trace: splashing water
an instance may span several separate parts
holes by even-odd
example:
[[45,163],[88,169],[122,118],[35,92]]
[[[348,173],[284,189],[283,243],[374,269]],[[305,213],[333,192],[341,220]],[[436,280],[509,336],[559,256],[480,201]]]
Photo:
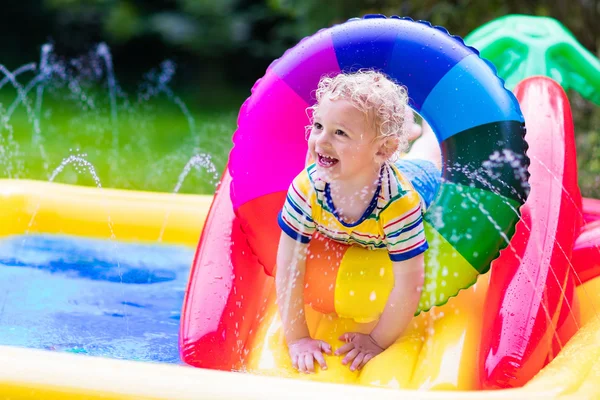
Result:
[[[35,114],[38,124],[41,118],[41,114],[44,90],[45,85],[50,77],[52,72],[51,67],[49,63],[49,57],[52,51],[53,47],[51,44],[44,44],[41,51],[40,72],[39,76],[41,77],[36,93]],[[35,144],[42,139],[37,135],[35,135],[33,140]],[[38,129],[34,130],[34,133],[41,133],[41,128],[38,126]]]
[[91,174],[98,188],[102,188],[102,185],[93,165],[84,158],[87,155],[82,154],[80,155],[72,155],[64,159],[61,163],[53,172],[49,177],[49,181],[53,182],[57,175],[61,173],[67,165],[71,164],[75,164],[77,172],[80,172],[80,168],[83,167]]
[[198,155],[194,155],[186,164],[182,172],[179,176],[177,183],[173,191],[174,195],[179,192],[184,181],[190,172],[193,167],[201,167],[207,172],[211,175],[210,184],[216,185],[218,181],[219,177],[218,172],[209,154],[200,154]]
[[[104,42],[88,53],[69,60],[60,56],[51,44],[44,44],[41,48],[39,64],[29,63],[10,71],[0,64],[0,143],[2,147],[0,158],[3,173],[0,177],[19,178],[49,179],[52,174],[52,165],[62,161],[56,156],[61,153],[60,143],[87,153],[106,186],[157,191],[168,191],[182,171],[172,167],[188,160],[194,154],[210,153],[216,155],[217,168],[221,169],[231,145],[229,138],[235,127],[235,114],[210,112],[203,114],[203,124],[198,128],[194,115],[182,98],[170,86],[175,76],[176,64],[168,59],[144,75],[133,98],[123,90],[117,78],[114,62],[110,49]],[[61,182],[83,185],[96,185],[93,181],[84,181],[89,175],[71,175],[61,175]],[[196,181],[193,192],[208,193],[215,189],[213,182]],[[31,141],[23,140],[29,133]],[[13,90],[14,98],[7,97]]]
[[[77,172],[81,172],[82,169],[87,171],[93,178],[98,189],[102,189],[102,185],[93,165],[85,158],[86,154],[79,154],[77,155],[73,155],[66,157],[52,173],[49,178],[49,182],[53,182],[56,177],[69,165],[74,165]],[[25,233],[25,239],[32,228],[36,216],[40,207],[40,203],[38,203],[32,215]],[[107,221],[110,232],[110,239],[115,241],[116,237],[112,221],[111,220],[110,215],[107,210]],[[106,203],[104,207],[108,210]]]
[[150,81],[156,81],[156,86],[147,85],[145,89],[144,93],[140,94],[138,101],[145,100],[163,93],[178,106],[187,121],[190,134],[195,141],[195,149],[199,146],[199,138],[195,135],[196,131],[196,127],[194,119],[187,106],[179,96],[176,96],[168,85],[175,73],[175,65],[171,60],[167,60],[161,63],[161,71],[157,74],[155,70],[146,75]]
[[[176,195],[180,190],[186,178],[194,167],[200,167],[211,175],[211,184],[216,185],[218,182],[219,177],[217,169],[211,159],[211,156],[207,154],[202,154],[198,155],[194,155],[185,165],[182,172],[179,176],[177,183],[173,191],[173,195]],[[163,238],[171,212],[171,208],[170,207],[165,216],[157,241],[161,243]]]
[[446,166],[447,171],[461,173],[467,177],[473,182],[479,182],[488,190],[500,196],[501,194],[495,185],[500,184],[504,189],[508,189],[510,193],[522,201],[524,201],[520,192],[513,186],[501,179],[502,173],[502,169],[508,164],[512,170],[516,181],[521,182],[522,189],[528,189],[528,171],[524,161],[524,157],[509,149],[504,149],[500,152],[496,151],[489,156],[488,160],[484,161],[481,166],[471,166],[467,164],[455,163],[456,164]]
[[[69,165],[74,165],[76,170],[80,172],[83,170],[87,171],[93,178],[98,189],[102,189],[102,185],[93,165],[85,158],[86,154],[80,154],[76,155],[71,155],[63,159],[59,166],[55,168],[48,181],[53,182],[56,177]],[[117,270],[121,284],[123,280],[122,270],[119,259],[115,256],[119,253],[119,243],[116,239],[113,223],[111,219],[107,204],[105,199],[104,204],[107,215],[107,222],[110,233],[110,241]],[[24,249],[32,227],[40,208],[39,201],[33,212],[28,225],[25,231],[21,245]],[[125,319],[126,333],[129,334],[129,326],[128,317],[125,311],[125,306],[123,305],[122,313]],[[102,191],[100,191],[100,197],[102,197]]]
[[[457,165],[450,168],[458,169],[466,176],[473,181],[477,181],[487,189],[496,194],[501,195],[490,181],[494,180],[495,184],[499,183],[508,189],[508,184],[500,179],[500,175],[493,170],[497,168],[502,168],[504,164],[508,163],[515,172],[515,177],[523,182],[527,172],[522,163],[522,158],[508,150],[504,150],[501,155],[498,151],[492,155],[489,161],[484,162],[482,170],[473,170],[464,166]],[[485,208],[482,204],[469,193],[459,190],[458,192],[472,204],[477,207],[495,228],[508,248],[517,259],[519,263],[523,264],[523,259],[512,245],[510,241],[498,223]],[[541,302],[547,320],[551,326],[554,333],[554,338],[560,343],[555,323],[551,317],[550,312],[545,303]],[[557,240],[555,243],[567,262],[570,270],[575,272],[570,258]],[[565,290],[552,267],[549,271],[555,281],[559,283],[558,287],[562,294],[562,296],[566,296]],[[510,209],[516,216],[520,215],[518,210],[510,202],[503,200],[502,203]],[[529,282],[533,285],[534,279],[525,268],[524,272]],[[572,309],[570,304],[566,303],[572,318],[576,320],[575,313]],[[531,228],[525,221],[521,220],[520,222],[528,232],[531,232]],[[574,201],[570,196],[560,181],[563,193],[566,193],[573,205]],[[539,252],[542,253],[542,243],[535,242]],[[538,292],[537,288],[534,287],[536,294],[539,298],[543,298],[543,293]],[[555,180],[558,180],[549,168],[545,167]],[[518,195],[517,191],[513,188],[510,189],[513,194]]]
[[[502,163],[507,163],[512,167],[515,172],[515,178],[523,180],[526,176],[526,171],[522,161],[522,156],[515,154],[510,150],[504,149],[501,155],[498,151],[492,155],[489,161],[483,163],[484,168],[488,177],[495,180],[506,188],[508,188],[508,184],[498,178],[499,174],[489,173],[495,168],[502,167]],[[580,218],[583,219],[583,213],[557,176],[544,162],[534,155],[529,155],[531,161],[540,165],[550,176],[553,181],[560,185],[562,192]],[[575,270],[570,257],[563,248],[559,241],[555,241],[556,246],[567,262],[570,270],[581,285],[581,280]],[[466,174],[471,178],[476,180],[482,184],[491,191],[499,195],[487,179],[477,172],[471,172]],[[564,297],[565,294],[564,289],[554,270],[550,267],[550,272],[557,283]],[[516,215],[520,215],[513,205],[506,201],[502,203],[510,208]],[[570,313],[574,320],[576,319],[569,303],[566,303]],[[531,233],[531,228],[521,219],[521,224]],[[513,188],[510,189],[513,194],[518,195],[517,191]],[[536,243],[538,249],[541,253],[541,243]],[[596,245],[596,250],[600,255],[600,248]]]
[[[174,79],[176,64],[168,59],[144,76],[133,97],[127,94],[118,81],[111,51],[105,43],[101,43],[87,54],[71,59],[62,58],[49,43],[41,47],[39,64],[29,63],[12,70],[0,64],[0,168],[4,173],[0,178],[20,179],[25,177],[65,183],[86,184],[97,188],[100,208],[110,232],[109,240],[103,243],[102,266],[74,252],[56,260],[70,267],[67,272],[82,275],[107,267],[116,286],[111,290],[124,299],[137,289],[130,289],[131,267],[127,264],[121,264],[129,245],[118,241],[104,187],[169,191],[174,195],[186,190],[185,183],[196,193],[213,192],[220,176],[218,164],[223,164],[230,144],[230,135],[235,126],[235,113],[214,117],[210,113],[202,115],[207,119],[199,128],[191,110],[184,101],[170,86]],[[34,206],[23,236],[17,237],[7,250],[10,259],[25,259],[40,242],[35,223],[43,203],[39,200]],[[119,318],[122,327],[114,342],[124,342],[139,333],[138,321],[143,313],[127,302],[120,302],[106,300],[114,311],[112,318]],[[193,255],[185,248],[178,257],[185,270],[180,276],[186,277]],[[18,296],[13,288],[5,286],[0,292],[5,299]],[[72,242],[78,239],[69,237],[56,239],[49,237],[48,243]],[[160,243],[167,226],[170,211],[168,209],[158,239]],[[12,313],[4,302],[0,308],[0,319]],[[95,315],[105,308],[100,304],[85,310]],[[61,342],[52,343],[53,338],[40,341],[51,344],[52,350],[60,350]],[[96,338],[83,336],[75,342],[91,344]],[[129,179],[130,169],[139,168],[138,180]],[[179,282],[177,300],[181,302],[185,283]],[[65,320],[67,326],[80,317],[68,315]],[[48,250],[67,251],[58,246]],[[46,266],[53,269],[57,264],[53,262]],[[142,339],[142,347],[151,341]],[[162,185],[153,185],[160,178]],[[161,297],[153,296],[149,303]],[[81,283],[82,293],[87,285]],[[70,154],[64,155],[66,148]]]
[[[104,42],[97,46],[97,53],[104,61],[107,73],[110,103],[112,137],[112,142],[115,160],[115,162],[118,162],[119,131],[118,128],[117,103],[116,96],[117,84],[113,69],[112,57],[108,49],[108,47]],[[116,165],[115,163],[110,165]]]

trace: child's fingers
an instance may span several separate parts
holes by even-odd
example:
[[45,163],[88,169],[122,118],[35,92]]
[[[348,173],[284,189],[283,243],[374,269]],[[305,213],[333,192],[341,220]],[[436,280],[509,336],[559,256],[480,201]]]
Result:
[[359,351],[355,348],[353,348],[344,358],[342,361],[342,364],[345,365],[351,361],[359,354]]
[[346,343],[338,349],[336,350],[335,355],[341,355],[347,353],[353,349],[354,349],[354,344],[352,343]]
[[353,340],[356,334],[357,333],[352,332],[349,332],[345,333],[338,338],[338,340],[346,342],[349,342]]
[[298,360],[298,356],[297,354],[293,354],[292,357],[292,366],[297,370],[299,369]]
[[320,346],[322,351],[329,355],[332,353],[332,349],[330,344],[324,341],[320,341]]
[[360,364],[359,369],[362,369],[367,363],[369,361],[374,357],[372,354],[367,354],[362,361],[361,366]]
[[354,358],[354,359],[350,367],[350,370],[353,371],[359,369],[365,357],[365,353],[361,352]]
[[306,372],[310,373],[314,372],[314,359],[312,354],[307,354],[303,357],[305,358]]
[[326,370],[327,368],[326,362],[322,353],[320,352],[322,351],[315,351],[313,354],[314,357],[317,361],[321,368],[321,369]]
[[302,373],[306,373],[306,369],[305,358],[303,355],[299,355],[301,356],[298,356],[298,371],[300,371]]

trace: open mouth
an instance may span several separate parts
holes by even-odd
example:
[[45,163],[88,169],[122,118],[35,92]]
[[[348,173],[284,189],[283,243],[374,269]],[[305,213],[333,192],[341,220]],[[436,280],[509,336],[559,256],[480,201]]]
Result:
[[323,155],[324,154],[317,153],[317,161],[319,166],[327,168],[331,167],[338,163],[339,160],[335,158]]

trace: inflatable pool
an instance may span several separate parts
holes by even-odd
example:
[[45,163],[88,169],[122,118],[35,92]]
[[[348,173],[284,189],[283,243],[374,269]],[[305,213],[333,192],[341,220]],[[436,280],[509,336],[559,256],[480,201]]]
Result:
[[[581,305],[581,328],[552,362],[523,388],[494,391],[459,391],[427,392],[317,383],[244,373],[222,372],[171,365],[143,363],[3,346],[0,358],[6,367],[0,370],[0,392],[19,398],[213,398],[264,398],[299,397],[330,398],[334,396],[375,396],[379,398],[415,397],[422,398],[546,398],[569,394],[592,399],[600,389],[597,384],[597,367],[600,350],[600,323],[594,310],[599,309],[598,276],[577,287],[576,295]],[[57,233],[89,237],[111,238],[107,216],[111,215],[112,227],[120,240],[155,241],[162,228],[169,242],[194,246],[202,221],[206,218],[204,238],[214,220],[208,209],[211,197],[168,195],[93,189],[46,183],[22,181],[1,181],[3,204],[11,204],[11,211],[2,213],[3,235]],[[397,359],[425,362],[413,374],[412,383],[431,381],[434,389],[453,389],[478,384],[472,372],[477,362],[477,348],[480,341],[483,310],[490,293],[487,282],[488,274],[475,287],[463,292],[440,309],[420,316],[424,324],[426,315],[432,316],[434,328],[427,345],[415,348],[410,342],[418,342],[423,325],[418,325],[385,361],[363,372],[362,380],[372,382],[397,379]],[[537,140],[530,139],[530,156],[548,132],[558,133],[561,140],[552,143],[572,143],[572,132],[565,127],[570,121],[568,104],[562,90],[550,79],[538,78],[524,82],[519,97],[526,118],[533,118],[528,134],[537,134]],[[250,323],[256,328],[255,343],[264,343],[259,357],[254,353],[254,365],[267,367],[281,356],[276,337],[269,331],[276,327],[272,297],[264,297],[261,316]],[[531,170],[532,190],[529,200],[536,199],[536,172],[558,155],[565,164],[571,159],[573,148],[558,146],[552,156],[546,151],[532,158]],[[231,282],[224,301],[234,298],[240,278]],[[564,191],[558,189],[560,180],[552,179],[558,186],[539,192],[539,198]],[[212,283],[232,278],[215,268]],[[558,173],[565,165],[553,161],[554,169],[545,173]],[[98,224],[95,230],[87,229],[95,220]],[[238,306],[236,313],[244,315],[245,309]],[[225,306],[214,312],[227,313]],[[560,216],[559,210],[554,210],[554,219]],[[542,343],[550,350],[550,340]],[[343,377],[346,370],[334,372]],[[563,180],[574,178],[563,174]],[[445,307],[446,314],[442,317],[441,310]],[[213,204],[212,210],[222,211]]]
[[[134,398],[138,399],[267,398],[323,398],[354,397],[443,399],[498,398],[597,398],[600,394],[600,322],[596,310],[600,309],[600,289],[597,216],[597,200],[581,199],[577,185],[573,126],[568,99],[560,86],[549,78],[527,78],[514,89],[527,126],[530,192],[509,244],[492,263],[491,271],[480,275],[476,284],[417,316],[402,339],[356,374],[338,366],[311,376],[300,376],[291,369],[279,330],[272,281],[247,237],[255,227],[236,216],[228,167],[215,196],[170,195],[86,188],[32,181],[0,181],[0,236],[3,246],[22,239],[31,242],[40,234],[53,238],[58,234],[64,241],[44,241],[44,246],[65,246],[67,252],[84,238],[151,244],[158,242],[198,249],[190,273],[181,321],[180,348],[183,361],[203,368],[110,359],[47,351],[2,346],[0,353],[0,393],[12,398]],[[308,310],[309,323],[318,336],[333,341],[339,331],[350,327],[369,329],[355,321]],[[0,289],[4,308],[13,306],[5,300],[15,285],[13,280]],[[90,330],[90,338],[110,333]]]
[[[566,394],[579,398],[594,398],[600,390],[597,373],[600,350],[600,321],[595,310],[600,309],[600,278],[591,276],[583,285],[578,280],[575,295],[581,307],[580,329],[558,355],[523,388],[489,391],[453,391],[464,382],[476,385],[472,371],[477,363],[477,349],[481,332],[482,316],[489,292],[486,273],[475,287],[463,292],[444,306],[448,312],[442,317],[440,309],[420,316],[431,315],[435,328],[427,345],[415,349],[409,345],[410,334],[390,358],[391,363],[373,369],[361,379],[384,381],[399,372],[388,367],[397,365],[396,359],[426,361],[414,374],[416,383],[431,380],[441,392],[418,392],[352,385],[336,385],[252,374],[220,371],[163,364],[137,362],[3,346],[0,355],[0,393],[17,398],[53,398],[70,399],[91,398],[182,399],[223,398],[287,398],[304,397],[319,398],[371,396],[379,398],[485,398],[496,399],[559,397]],[[216,226],[226,233],[235,220],[232,216],[229,227],[215,225],[213,212],[225,210],[213,202],[209,213],[212,197],[103,190],[40,182],[1,181],[1,199],[6,206],[0,217],[3,237],[24,234],[56,234],[109,239],[112,235],[109,224],[119,240],[155,242],[162,229],[167,243],[195,246],[205,218],[204,238]],[[564,163],[552,162],[547,151],[532,159],[531,170],[532,191],[529,199],[536,199],[536,157],[539,170],[551,164],[550,177],[560,172],[573,158],[573,148],[564,144],[573,141],[568,103],[563,91],[551,79],[537,78],[523,82],[519,98],[526,119],[533,118],[527,134],[536,134],[537,139],[530,138],[530,157],[548,132],[559,135],[554,144],[562,144],[551,153]],[[228,292],[212,292],[224,295],[224,307],[210,311],[226,315],[234,310],[241,317],[247,310],[235,304],[239,283],[252,275],[219,275],[226,271],[220,264],[208,284],[228,280]],[[261,315],[248,324],[258,330],[254,343],[241,344],[251,349],[255,343],[278,344],[271,330],[274,326],[272,297],[262,297]],[[274,352],[261,351],[255,365],[269,366],[281,355],[275,345]],[[539,199],[556,192],[560,195],[559,180],[552,178],[556,185],[550,192],[540,191]],[[414,327],[412,341],[418,341],[419,336],[414,334],[424,327]],[[546,339],[542,344],[549,350],[552,343]],[[444,361],[443,368],[436,369],[434,363]],[[556,208],[548,217],[561,215]],[[574,178],[563,173],[563,182]],[[585,208],[584,202],[583,216],[593,211]],[[555,247],[550,236],[547,244]],[[504,291],[508,300],[511,291]]]
[[[444,178],[446,183],[456,183],[448,165],[460,171],[476,172],[498,153],[507,155],[509,167],[492,193],[524,201],[528,192],[518,180],[527,175],[527,159],[519,159],[519,135],[511,134],[498,151],[489,135],[497,121],[511,120],[517,128],[523,119],[504,90],[495,86],[497,79],[489,65],[475,66],[477,54],[441,29],[403,19],[390,20],[376,16],[323,31],[303,41],[280,60],[274,62],[242,108],[228,168],[215,199],[196,254],[183,311],[180,342],[182,359],[188,364],[199,367],[336,382],[411,389],[496,389],[522,386],[552,359],[582,324],[570,261],[573,243],[583,221],[576,172],[572,122],[568,102],[560,86],[548,79],[527,80],[515,90],[530,129],[525,137],[529,145],[531,196],[521,209],[523,215],[508,246],[493,263],[491,274],[483,276],[477,285],[445,303],[449,296],[443,296],[431,311],[418,316],[403,338],[359,373],[352,373],[340,365],[307,377],[293,372],[281,334],[273,293],[272,271],[279,232],[274,222],[294,172],[302,168],[305,156],[303,128],[306,124],[303,111],[310,103],[310,93],[322,73],[335,73],[350,67],[377,67],[403,83],[419,82],[411,105],[431,123],[441,143],[446,168]],[[325,250],[318,244],[322,260],[312,268],[329,285],[323,298],[315,297],[306,311],[311,335],[335,344],[342,331],[371,329],[356,318],[337,318],[331,312],[340,313],[338,286],[347,285],[348,276],[365,283],[365,300],[377,279],[354,265],[343,270],[345,248]],[[509,206],[510,211],[489,216],[493,226],[500,218],[508,228],[478,232],[476,244],[500,236],[510,240],[510,216],[517,216],[518,205]],[[284,142],[287,147],[284,163],[278,163],[277,173],[265,183],[260,177],[265,168],[264,159],[272,160]],[[253,126],[263,126],[265,118],[276,119],[275,125],[290,135],[253,135]],[[411,45],[423,53],[423,60],[410,59],[418,65],[415,73],[401,57],[411,54]],[[474,126],[484,126],[480,135],[462,135]],[[461,276],[465,269],[448,270],[440,275]],[[455,231],[453,246],[469,235]],[[481,180],[471,178],[465,186],[476,189]],[[499,104],[494,113],[487,113],[485,104]],[[354,309],[364,300],[352,302],[343,311]],[[459,264],[464,251],[451,256]],[[445,70],[434,73],[439,59]],[[456,220],[443,223],[445,227],[459,225]],[[447,139],[469,138],[459,144]],[[457,205],[447,202],[445,207],[454,211]],[[428,43],[419,42],[421,34],[430,39]],[[488,249],[489,262],[497,256]],[[478,223],[485,219],[473,216]],[[464,281],[458,288],[470,285]]]

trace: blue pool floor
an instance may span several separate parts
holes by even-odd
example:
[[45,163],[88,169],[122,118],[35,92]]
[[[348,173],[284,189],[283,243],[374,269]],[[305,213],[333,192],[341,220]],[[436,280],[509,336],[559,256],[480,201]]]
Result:
[[77,237],[53,235],[25,235],[0,239],[0,345],[7,345],[85,354],[122,359],[182,364],[178,354],[178,336],[180,314],[194,249],[182,246],[134,244],[116,241],[87,239]]

